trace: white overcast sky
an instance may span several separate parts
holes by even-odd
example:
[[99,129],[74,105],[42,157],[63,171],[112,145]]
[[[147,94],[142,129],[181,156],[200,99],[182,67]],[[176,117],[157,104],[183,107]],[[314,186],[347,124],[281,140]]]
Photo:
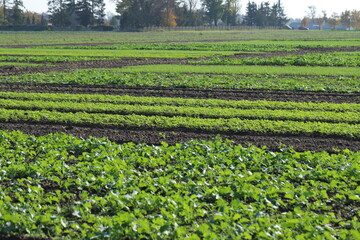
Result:
[[[328,15],[331,15],[333,12],[340,13],[345,10],[351,10],[355,9],[360,10],[360,0],[343,0],[339,1],[331,0],[282,0],[283,5],[286,13],[288,17],[293,18],[301,18],[306,15],[307,7],[312,5],[316,7],[318,14],[320,14],[324,9]],[[47,12],[47,0],[23,0],[25,8],[30,11],[34,11],[39,13],[43,12]],[[115,4],[110,0],[105,0],[107,12],[115,12]],[[239,0],[242,6],[243,13],[249,0]],[[250,0],[259,3],[267,1],[265,0]],[[268,0],[271,4],[278,1],[276,0]]]

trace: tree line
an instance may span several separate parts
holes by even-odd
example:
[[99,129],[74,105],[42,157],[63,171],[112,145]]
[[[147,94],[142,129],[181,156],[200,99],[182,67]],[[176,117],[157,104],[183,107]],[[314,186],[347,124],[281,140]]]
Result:
[[99,25],[104,24],[105,18],[105,5],[104,0],[47,0],[48,8],[48,14],[41,14],[24,10],[24,5],[22,0],[0,0],[0,25],[36,25],[34,24],[44,25],[49,22],[56,26],[63,27],[78,25],[86,26],[93,25]]
[[75,25],[89,26],[92,25],[100,25],[104,23],[105,17],[105,5],[104,0],[49,0],[48,3],[48,11],[50,15],[50,21],[53,25],[63,27]]
[[45,18],[43,15],[33,12],[28,11],[24,11],[24,7],[23,2],[22,0],[0,0],[0,25],[24,25],[22,24],[31,25],[42,25],[46,24]]
[[[47,0],[48,10],[47,14],[42,14],[26,11],[22,0],[0,0],[0,25],[46,25],[49,21],[52,25],[60,27],[67,27],[82,26],[86,27],[107,24],[117,25],[124,29],[149,27],[158,26],[170,27],[183,26],[225,25],[230,26],[242,25],[263,27],[268,26],[272,26],[283,27],[289,20],[287,17],[281,0],[271,4],[268,0],[257,4],[253,1],[248,1],[245,8],[245,14],[240,17],[240,0],[116,0],[116,10],[117,15],[106,21],[105,6],[104,0]],[[344,11],[339,15],[335,13],[328,17],[324,10],[321,15],[316,15],[316,8],[313,6],[309,6],[308,15],[302,19],[301,26],[306,27],[311,23],[318,26],[320,30],[326,22],[331,28],[335,29],[341,24],[348,29],[360,29],[360,11],[355,10],[351,11]]]
[[346,10],[340,13],[342,14],[335,13],[335,12],[328,16],[326,11],[322,11],[321,14],[317,14],[316,6],[309,6],[307,14],[301,21],[301,27],[307,27],[311,24],[316,25],[320,31],[327,22],[330,28],[334,29],[338,28],[340,24],[346,29],[360,30],[360,10],[351,10]]
[[179,26],[192,26],[213,25],[217,26],[221,20],[222,25],[233,26],[242,24],[252,26],[282,26],[288,21],[284,9],[280,0],[271,6],[269,2],[262,2],[259,6],[253,2],[249,2],[246,9],[246,13],[243,21],[240,17],[240,4],[238,0],[183,0],[179,1],[175,0],[122,0],[117,5],[117,11],[120,17],[121,25],[124,28],[136,28],[154,26],[168,26],[172,27]]
[[[287,19],[280,0],[275,4],[271,6],[269,2],[264,2],[257,6],[254,2],[248,3],[244,20],[240,19],[240,5],[239,0],[118,0],[116,6],[116,11],[118,15],[112,20],[123,28],[139,28],[153,26],[167,26],[171,27],[180,26],[194,26],[213,25],[217,26],[220,22],[224,25],[232,26],[241,24],[263,26],[279,26],[285,23]],[[49,21],[53,26],[65,27],[79,25],[86,26],[97,25],[101,25],[105,23],[105,5],[104,0],[47,0]],[[41,20],[41,15],[24,11],[23,0],[0,0],[1,16],[0,24],[11,24],[15,25],[26,24],[44,24],[45,20]]]
[[249,26],[278,26],[280,27],[286,24],[289,20],[285,14],[284,9],[280,0],[272,5],[268,2],[263,2],[258,5],[254,2],[248,2],[246,9],[246,14],[244,19],[244,23]]

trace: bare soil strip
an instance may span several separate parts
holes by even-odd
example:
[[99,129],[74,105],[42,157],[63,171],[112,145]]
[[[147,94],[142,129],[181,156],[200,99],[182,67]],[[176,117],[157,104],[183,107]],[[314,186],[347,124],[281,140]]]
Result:
[[190,59],[169,59],[155,58],[151,59],[139,58],[124,58],[119,60],[92,60],[86,61],[64,62],[48,63],[53,65],[51,66],[27,67],[8,66],[0,67],[0,76],[16,75],[38,73],[44,73],[60,71],[65,71],[79,69],[102,68],[119,68],[129,66],[151,65],[164,64],[181,64],[186,62]]
[[244,100],[257,100],[280,101],[307,102],[351,103],[360,103],[360,93],[334,92],[304,91],[271,90],[255,89],[251,90],[237,89],[210,89],[188,88],[153,87],[140,87],[122,86],[114,84],[110,85],[91,85],[69,84],[53,84],[21,83],[0,83],[0,91],[7,92],[21,92],[44,93],[58,93],[81,94],[93,94],[116,95],[127,95],[134,96],[157,97],[185,98],[204,99]]
[[[147,130],[114,129],[110,128],[98,128],[82,126],[71,126],[44,124],[14,123],[0,123],[0,129],[5,130],[19,130],[27,134],[32,134],[37,136],[46,135],[52,133],[63,132],[75,136],[85,138],[91,136],[99,138],[106,137],[112,141],[119,143],[129,142],[153,144],[157,145],[162,142],[166,142],[170,144],[175,144],[181,142],[185,142],[194,139],[210,140],[218,134],[213,133],[203,132],[171,131]],[[327,137],[289,136],[267,135],[237,134],[221,134],[222,139],[229,139],[238,144],[242,144],[243,146],[254,145],[258,147],[266,146],[270,150],[276,151],[282,148],[291,146],[297,151],[319,151],[336,152],[336,149],[349,149],[353,151],[360,151],[360,141],[341,138]]]

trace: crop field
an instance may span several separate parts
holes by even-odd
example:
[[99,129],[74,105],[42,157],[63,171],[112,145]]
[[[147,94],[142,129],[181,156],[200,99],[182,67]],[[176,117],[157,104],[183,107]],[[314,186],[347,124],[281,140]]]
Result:
[[355,31],[260,31],[104,33],[80,32],[18,33],[0,32],[0,239],[46,240],[51,239],[350,239],[360,239],[360,34]]

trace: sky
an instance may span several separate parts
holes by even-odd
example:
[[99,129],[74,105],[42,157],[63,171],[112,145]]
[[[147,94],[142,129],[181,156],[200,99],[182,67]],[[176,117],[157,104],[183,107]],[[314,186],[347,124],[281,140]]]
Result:
[[[23,0],[24,5],[26,9],[27,10],[40,13],[47,12],[48,8],[47,4],[48,0]],[[115,13],[115,5],[114,1],[110,0],[105,0],[106,8],[106,12],[111,12]]]
[[[343,0],[339,1],[327,0],[282,0],[283,5],[286,13],[289,18],[301,18],[305,16],[309,6],[315,6],[318,14],[320,14],[324,9],[326,12],[329,17],[333,12],[339,13],[339,14],[345,10],[351,10],[355,9],[360,10],[360,0]],[[23,0],[24,5],[27,10],[36,12],[40,13],[47,12],[47,0]],[[110,0],[105,0],[106,8],[106,12],[111,12],[115,13],[115,4]],[[249,0],[239,0],[242,5],[242,12],[244,12],[247,4]],[[259,3],[267,1],[265,0],[250,0]],[[268,0],[271,4],[278,1],[276,0]]]

